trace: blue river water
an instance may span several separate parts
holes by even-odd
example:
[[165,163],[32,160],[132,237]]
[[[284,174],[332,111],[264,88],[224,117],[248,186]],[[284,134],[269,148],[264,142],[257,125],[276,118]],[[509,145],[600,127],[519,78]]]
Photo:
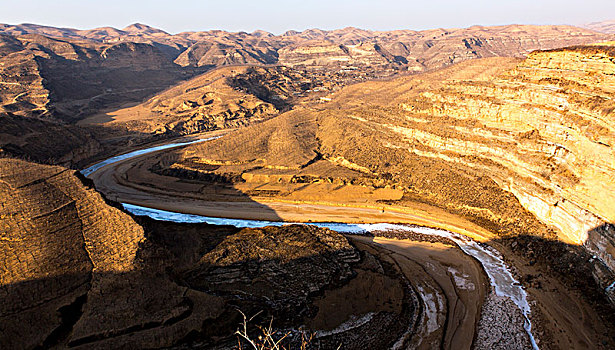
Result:
[[[524,327],[535,350],[539,349],[532,332],[532,326],[529,316],[531,311],[526,292],[519,282],[515,279],[500,253],[495,249],[487,245],[479,243],[463,235],[434,228],[385,223],[369,224],[352,224],[331,222],[309,223],[309,224],[330,229],[341,233],[356,234],[374,233],[384,231],[406,231],[448,238],[455,242],[463,252],[475,258],[480,262],[488,277],[496,295],[510,298],[525,316],[525,322]],[[126,210],[135,215],[147,216],[156,220],[183,223],[206,223],[214,225],[230,225],[242,228],[256,228],[268,226],[280,226],[294,224],[289,222],[250,220],[212,217],[174,212],[150,208],[126,203],[121,203]],[[81,171],[83,175],[87,177],[105,166],[138,156],[158,151],[212,140],[220,137],[220,136],[197,140],[173,143],[147,148],[116,156],[95,164]]]
[[[521,311],[525,317],[524,327],[535,350],[539,349],[531,330],[532,326],[529,316],[531,311],[527,298],[527,293],[511,273],[501,254],[495,249],[487,245],[479,243],[463,235],[444,230],[426,227],[384,223],[370,224],[354,224],[330,222],[309,223],[309,225],[327,228],[341,233],[358,234],[375,233],[385,231],[405,231],[447,238],[455,242],[463,252],[478,260],[487,274],[497,296],[509,297]],[[302,223],[221,218],[174,212],[150,208],[131,204],[123,203],[123,207],[133,215],[147,216],[156,220],[183,223],[205,223],[215,225],[230,225],[242,228],[259,228],[269,226],[280,226],[294,224],[306,224]]]
[[220,137],[220,136],[203,139],[196,140],[183,142],[173,143],[143,149],[112,157],[100,162],[80,171],[83,175],[87,177],[98,170],[105,166],[124,160],[132,158],[138,156],[162,150],[203,142],[215,139]]

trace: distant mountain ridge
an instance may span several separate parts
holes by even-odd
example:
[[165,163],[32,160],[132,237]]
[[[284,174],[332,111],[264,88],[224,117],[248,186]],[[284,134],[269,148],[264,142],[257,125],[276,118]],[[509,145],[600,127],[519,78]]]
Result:
[[594,22],[586,24],[583,27],[588,29],[595,30],[595,31],[610,34],[615,34],[615,20],[608,20],[606,21]]
[[[532,25],[478,26],[456,29],[373,31],[352,27],[333,30],[309,29],[300,32],[291,30],[279,36],[259,29],[252,33],[215,30],[170,34],[162,30],[143,24],[135,23],[121,29],[106,27],[84,30],[29,24],[9,25],[0,23],[0,33],[16,36],[35,34],[56,38],[94,41],[99,43],[122,42],[127,41],[152,44],[160,49],[182,66],[194,66],[256,63],[267,64],[274,63],[287,64],[278,54],[280,49],[302,49],[305,45],[312,46],[314,40],[328,44],[349,46],[367,43],[376,44],[385,51],[397,57],[397,60],[385,59],[389,63],[403,63],[403,67],[415,71],[437,68],[469,58],[500,56],[524,56],[531,51],[539,49],[549,49],[564,46],[590,43],[613,38],[598,32],[603,27],[597,26],[587,29],[563,25],[550,25],[538,26]],[[353,55],[347,54],[343,61],[353,62]],[[370,50],[372,55],[384,57],[383,53]]]
[[[214,30],[173,34],[141,23],[134,23],[122,29],[103,27],[85,30],[29,24],[0,24],[0,75],[3,85],[0,91],[0,111],[39,116],[60,114],[73,120],[77,120],[97,109],[117,103],[136,102],[180,81],[215,67],[230,65],[281,65],[325,75],[346,74],[345,82],[387,77],[404,72],[416,73],[441,68],[470,59],[499,56],[510,57],[523,57],[535,50],[542,50],[614,40],[615,36],[577,27],[562,25],[514,25],[452,29],[373,31],[350,27],[333,30],[309,29],[301,32],[290,31],[278,36],[259,29],[251,33]],[[369,72],[369,77],[362,76],[357,72]]]

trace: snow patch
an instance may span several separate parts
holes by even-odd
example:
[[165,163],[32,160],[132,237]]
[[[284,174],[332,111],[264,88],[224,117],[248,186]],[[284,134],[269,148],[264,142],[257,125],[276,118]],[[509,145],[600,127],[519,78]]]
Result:
[[[421,286],[416,286],[422,297],[425,308],[426,323],[427,333],[429,334],[435,332],[439,327],[437,321],[438,311],[438,307],[436,304],[436,298],[437,296],[433,293],[429,293],[424,290]],[[438,299],[438,304],[442,303]]]
[[452,267],[448,267],[448,271],[453,277],[455,284],[458,288],[464,289],[470,291],[474,291],[475,287],[474,283],[471,282],[470,277],[469,275],[463,273]]

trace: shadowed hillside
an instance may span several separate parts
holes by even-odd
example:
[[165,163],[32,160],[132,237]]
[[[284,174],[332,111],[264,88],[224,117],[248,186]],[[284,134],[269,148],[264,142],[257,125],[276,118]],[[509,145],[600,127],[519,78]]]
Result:
[[[59,348],[98,349],[119,348],[236,348],[243,311],[251,319],[245,332],[257,338],[259,326],[270,325],[287,348],[298,348],[309,338],[308,349],[422,348],[527,349],[535,337],[542,349],[613,348],[615,292],[615,52],[607,23],[590,26],[605,33],[568,26],[508,26],[378,32],[351,28],[328,31],[313,29],[276,35],[261,31],[232,33],[218,30],[172,34],[138,23],[122,29],[107,27],[83,30],[26,24],[0,26],[0,349]],[[403,226],[376,225],[372,235],[344,235],[321,227],[297,224],[259,229],[157,221],[128,214],[119,203],[146,206],[153,210],[228,218],[296,222],[341,221],[358,230],[362,223],[400,222],[447,230],[442,236]],[[138,155],[107,165],[85,179],[74,170],[118,154],[177,141],[208,138],[202,142]],[[518,295],[495,293],[501,282]],[[494,277],[490,268],[497,265],[502,275]]]
[[[370,330],[364,329],[361,343],[368,341],[378,348],[387,346],[406,329],[404,321],[413,317],[412,291],[404,287],[396,269],[366,252],[359,252],[345,237],[330,230],[304,226],[240,230],[233,227],[163,223],[144,219],[137,220],[106,203],[93,189],[85,187],[72,170],[4,158],[0,162],[0,228],[1,232],[0,307],[0,346],[13,349],[42,347],[77,348],[143,347],[155,348],[186,344],[202,347],[237,344],[233,333],[241,320],[237,308],[249,314],[259,314],[258,324],[265,323],[272,315],[278,328],[294,327],[313,318],[317,329],[335,328],[356,312],[374,312]],[[349,306],[342,311],[327,307],[325,292],[353,298],[358,294],[363,302],[355,307]],[[349,348],[360,348],[359,342],[342,331],[321,336],[318,342],[334,344],[346,343]],[[313,303],[318,295],[326,301],[318,309]],[[391,336],[375,336],[386,327]],[[337,321],[321,323],[334,314]],[[383,289],[365,288],[379,284]]]
[[[534,53],[520,63],[499,60],[475,61],[438,72],[386,82],[365,83],[342,90],[330,104],[318,110],[303,109],[287,113],[271,121],[237,132],[232,137],[189,147],[169,168],[198,170],[198,164],[217,164],[216,172],[240,174],[244,181],[234,186],[249,193],[253,189],[268,190],[267,200],[322,201],[345,203],[366,202],[374,206],[380,201],[401,206],[412,206],[413,202],[427,203],[462,216],[504,237],[530,235],[583,245],[613,272],[613,234],[608,228],[599,234],[588,234],[592,229],[615,220],[612,215],[613,142],[611,62],[611,47],[589,46]],[[399,192],[388,199],[365,195],[379,191]],[[612,273],[598,278],[607,287],[613,278]],[[491,67],[492,75],[476,75],[470,72],[484,72],[484,66]],[[391,99],[382,98],[390,91]]]
[[174,64],[156,47],[145,43],[124,42],[108,44],[84,40],[52,38],[36,34],[13,36],[2,34],[0,38],[0,62],[3,62],[0,71],[2,81],[0,92],[2,104],[1,111],[11,112],[26,116],[54,117],[65,121],[75,121],[101,108],[113,106],[132,101],[138,101],[179,81],[195,74],[199,70],[184,69]]

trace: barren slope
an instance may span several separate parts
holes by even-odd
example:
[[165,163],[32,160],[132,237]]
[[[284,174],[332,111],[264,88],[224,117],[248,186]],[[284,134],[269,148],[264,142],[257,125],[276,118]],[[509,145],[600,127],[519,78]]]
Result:
[[[511,26],[422,31],[371,32],[353,28],[332,31],[310,30],[274,36],[266,32],[230,33],[219,31],[171,34],[137,23],[121,30],[106,28],[85,31],[31,25],[1,26],[0,45],[0,153],[71,166],[123,150],[145,140],[248,125],[218,140],[146,156],[107,169],[101,187],[119,199],[179,209],[211,210],[223,216],[263,215],[266,219],[285,219],[275,208],[295,211],[304,222],[322,216],[357,222],[411,218],[489,237],[519,268],[520,279],[535,297],[542,339],[555,347],[609,347],[612,313],[605,296],[615,305],[615,121],[615,49],[607,44],[533,52],[522,59],[530,50],[596,42],[612,37],[569,26]],[[424,345],[452,347],[454,337],[469,347],[478,328],[485,345],[485,328],[476,327],[486,290],[476,262],[443,244],[381,241],[378,249],[368,239],[355,241],[361,253],[342,236],[328,230],[299,226],[253,230],[153,222],[132,217],[111,206],[68,169],[0,157],[0,327],[0,348],[62,347],[101,348],[229,345],[239,318],[235,308],[274,317],[282,328],[306,324],[320,331],[326,348],[343,342],[348,348],[389,347],[425,309],[418,306],[404,278],[428,283],[433,296],[448,300],[434,315],[438,327],[410,330],[426,336]],[[480,290],[473,294],[452,283],[450,268],[463,266]],[[406,70],[429,73],[352,85],[338,91],[341,86],[371,77],[386,77]],[[225,67],[173,85],[208,67],[249,63],[293,66]],[[362,315],[369,321],[349,332],[336,333],[338,327]],[[121,108],[103,109],[126,102]]]
[[[326,324],[314,323],[314,330],[332,330],[357,313],[369,313],[374,317],[358,339],[344,330],[320,336],[320,342],[343,343],[356,350],[367,340],[377,348],[388,347],[407,327],[408,320],[414,316],[413,292],[405,287],[397,269],[366,252],[360,252],[341,235],[329,230],[303,226],[240,230],[230,226],[182,225],[145,220],[138,224],[133,217],[106,203],[97,192],[84,186],[71,169],[54,166],[45,166],[20,160],[0,158],[0,312],[0,347],[9,349],[52,348],[106,349],[111,348],[157,348],[175,345],[209,347],[213,344],[232,346],[236,343],[234,332],[240,320],[237,308],[250,315],[261,314],[254,323],[263,324],[273,315],[277,327],[296,327],[314,318],[337,319]],[[323,297],[317,309],[314,295],[323,295],[325,291],[344,298],[361,297],[362,303],[342,310],[328,306],[329,297]],[[374,284],[386,286],[382,291],[366,287]],[[389,336],[381,336],[381,330],[387,328]]]
[[237,127],[268,119],[293,105],[305,91],[318,84],[309,76],[285,67],[261,67],[237,66],[218,68],[170,88],[140,104],[116,110],[103,111],[80,122],[81,125],[103,125],[117,129],[125,129],[154,134],[179,135],[211,130]]
[[[345,89],[323,110],[297,110],[214,142],[192,146],[180,154],[166,158],[151,169],[160,175],[208,179],[203,173],[222,174],[227,184],[253,198],[350,203],[377,203],[382,200],[402,206],[417,201],[431,204],[463,216],[502,236],[530,235],[583,245],[597,257],[594,273],[603,289],[613,283],[615,270],[613,220],[613,165],[612,46],[589,46],[535,53],[515,67],[513,63],[500,60],[474,61],[457,70],[453,67],[443,71],[389,82],[366,83]],[[391,91],[391,101],[402,101],[392,106],[379,106],[384,91]],[[490,66],[494,75],[489,77],[480,73],[485,65]],[[347,105],[360,107],[339,110]],[[366,103],[356,103],[357,97]]]
[[291,31],[279,36],[260,31],[252,33],[239,32],[235,33],[218,30],[172,34],[141,24],[134,24],[121,30],[107,27],[88,30],[49,27],[30,24],[12,25],[0,25],[0,32],[17,37],[35,34],[66,40],[79,40],[97,44],[106,43],[141,43],[155,48],[182,67],[211,67],[223,65],[250,64],[269,64],[276,63],[292,66],[302,66],[316,70],[326,69],[331,72],[342,70],[368,70],[370,75],[376,77],[392,76],[395,72],[405,71],[418,72],[446,66],[469,59],[499,56],[522,57],[535,50],[590,43],[608,40],[611,36],[588,29],[562,25],[556,26],[509,25],[488,27],[476,26],[465,28],[424,30],[424,31],[400,30],[381,32],[350,28],[327,31],[311,29],[300,32]]
[[615,20],[606,20],[608,21],[595,22],[589,23],[584,25],[583,27],[599,32],[601,32],[609,34],[615,34]]
[[12,112],[20,115],[52,117],[66,121],[74,121],[103,107],[130,101],[137,101],[178,81],[194,74],[193,69],[183,69],[176,65],[157,48],[151,44],[130,42],[108,43],[100,43],[88,40],[62,39],[51,38],[36,34],[13,36],[2,34],[0,38],[0,62],[4,62],[0,68],[0,111]]

